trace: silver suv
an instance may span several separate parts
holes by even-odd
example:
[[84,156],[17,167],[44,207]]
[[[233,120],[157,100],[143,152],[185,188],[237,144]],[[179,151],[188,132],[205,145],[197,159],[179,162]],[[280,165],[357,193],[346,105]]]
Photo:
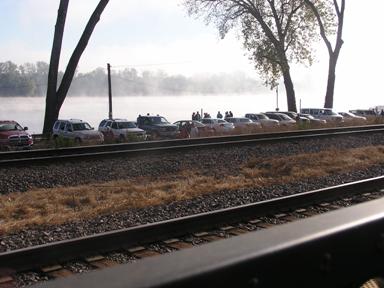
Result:
[[333,122],[331,121],[338,122],[343,122],[343,116],[335,112],[328,108],[302,108],[301,111],[302,114],[309,114],[319,119],[325,120],[328,122]]
[[132,141],[141,141],[146,140],[146,132],[136,126],[135,122],[131,121],[127,121],[126,119],[103,119],[99,125],[98,130],[103,133],[105,140],[114,140],[119,142]]
[[54,139],[61,137],[65,139],[73,139],[75,143],[89,142],[98,144],[103,143],[104,137],[102,133],[94,130],[94,128],[90,126],[87,122],[81,120],[75,119],[70,119],[68,120],[57,120],[53,127],[53,133],[52,135]]

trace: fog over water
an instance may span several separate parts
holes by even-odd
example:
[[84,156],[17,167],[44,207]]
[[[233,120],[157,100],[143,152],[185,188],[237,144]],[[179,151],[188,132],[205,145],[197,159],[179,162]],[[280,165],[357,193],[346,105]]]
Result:
[[[189,119],[193,111],[202,110],[209,113],[215,118],[218,111],[224,112],[231,110],[237,116],[242,116],[248,112],[254,112],[275,109],[276,102],[276,98],[272,92],[269,98],[264,95],[227,95],[223,96],[213,95],[173,96],[141,96],[113,97],[113,117],[118,118],[126,118],[129,120],[135,120],[139,114],[145,115],[146,113],[163,115],[171,122],[184,119]],[[2,105],[0,105],[0,119],[10,119],[18,121],[23,126],[27,126],[32,133],[41,133],[43,125],[45,102],[45,97],[4,97],[0,99]],[[105,118],[108,118],[108,96],[103,97],[67,97],[62,107],[60,114],[60,118],[65,119],[72,118],[81,119],[89,122],[93,127],[97,128],[100,121]]]
[[[208,95],[168,96],[121,96],[113,98],[113,117],[118,118],[125,118],[129,120],[135,120],[139,114],[144,114],[149,113],[154,115],[158,114],[164,116],[171,122],[190,118],[193,111],[201,111],[210,113],[212,117],[216,117],[218,110],[222,113],[231,110],[235,116],[244,116],[244,113],[270,111],[275,109],[277,103],[276,90],[259,94]],[[23,126],[28,126],[30,133],[41,133],[43,125],[45,106],[45,97],[0,97],[0,119],[9,119],[18,121]],[[62,107],[60,114],[60,118],[65,119],[72,118],[81,119],[88,122],[97,129],[99,122],[103,119],[108,117],[108,96],[90,97],[67,97]],[[302,99],[302,107],[322,107],[318,99],[312,99],[308,97]],[[335,107],[339,111],[358,108],[352,100],[347,103],[342,103]],[[286,97],[284,91],[279,91],[279,107],[281,111],[286,110]],[[300,97],[297,101],[298,110],[300,106]]]

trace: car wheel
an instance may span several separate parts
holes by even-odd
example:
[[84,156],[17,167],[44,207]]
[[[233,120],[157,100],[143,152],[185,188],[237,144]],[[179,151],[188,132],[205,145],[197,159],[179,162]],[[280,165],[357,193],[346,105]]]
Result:
[[119,135],[118,142],[120,143],[125,142],[126,139],[124,135]]
[[82,141],[80,137],[79,139],[78,137],[74,139],[74,141],[76,145],[80,145]]

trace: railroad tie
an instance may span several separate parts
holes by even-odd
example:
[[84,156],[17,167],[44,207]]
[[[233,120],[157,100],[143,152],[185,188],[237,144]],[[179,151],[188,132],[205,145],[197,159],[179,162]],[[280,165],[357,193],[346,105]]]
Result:
[[118,263],[114,261],[107,259],[105,259],[105,257],[101,255],[96,255],[94,256],[93,256],[85,258],[85,261],[92,266],[96,268],[101,269],[109,267],[116,266]]
[[161,254],[160,253],[156,251],[150,250],[142,246],[137,246],[139,247],[136,247],[128,249],[127,250],[130,254],[138,258],[144,258],[156,256]]
[[189,248],[194,247],[194,245],[190,243],[183,241],[179,240],[181,239],[173,238],[175,239],[170,239],[163,241],[164,244],[169,247],[178,250],[180,250]]
[[74,274],[73,272],[65,268],[58,264],[54,265],[48,266],[45,266],[40,269],[42,273],[43,273],[50,277],[51,278],[61,278],[69,276]]
[[13,278],[14,277],[8,276],[0,276],[0,288],[11,288],[16,287],[16,284]]

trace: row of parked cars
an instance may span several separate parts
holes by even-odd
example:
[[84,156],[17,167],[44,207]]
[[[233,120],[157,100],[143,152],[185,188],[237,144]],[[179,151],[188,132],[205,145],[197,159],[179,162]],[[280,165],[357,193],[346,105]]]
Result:
[[[323,125],[329,122],[340,122],[354,120],[365,121],[366,117],[356,115],[350,112],[335,113],[332,109],[318,108],[303,108],[299,113],[284,111],[278,112],[274,111],[261,113],[248,113],[243,117],[231,117],[224,119],[204,118],[199,121],[193,120],[181,120],[172,124],[165,118],[158,115],[154,116],[150,115],[140,116],[134,121],[129,121],[125,119],[103,119],[96,130],[88,123],[79,119],[57,120],[54,124],[52,132],[53,139],[70,139],[76,143],[89,142],[97,144],[107,142],[143,141],[149,139],[177,138],[211,136],[212,135],[229,133],[236,129],[248,129],[248,131],[254,131],[263,128],[272,128],[280,126],[292,126],[298,123],[305,123],[317,125]],[[33,144],[33,138],[27,131],[28,127],[23,127],[14,121],[0,121],[0,148],[30,148]],[[184,134],[183,131],[189,131]]]

